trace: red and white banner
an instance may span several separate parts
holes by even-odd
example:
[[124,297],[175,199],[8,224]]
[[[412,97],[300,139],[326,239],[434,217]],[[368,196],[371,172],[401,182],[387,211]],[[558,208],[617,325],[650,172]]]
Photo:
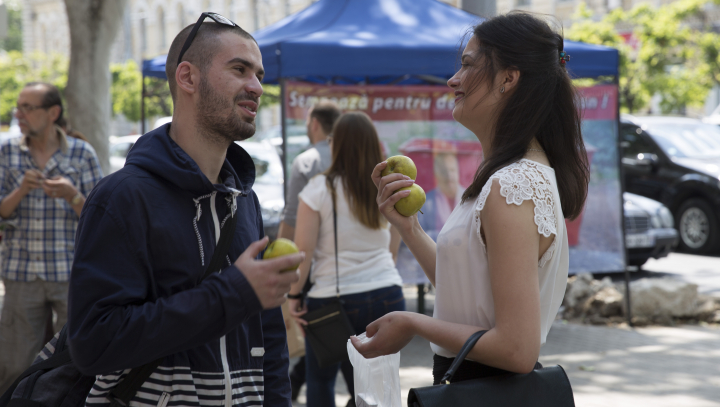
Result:
[[453,120],[452,115],[455,97],[452,89],[446,86],[435,86],[429,85],[405,86],[367,85],[358,86],[309,84],[304,82],[288,82],[286,86],[287,97],[286,101],[287,115],[288,119],[297,119],[304,120],[308,109],[314,104],[322,100],[332,100],[344,111],[362,111],[369,115],[373,121],[422,121]]
[[617,102],[618,100],[618,90],[616,85],[600,85],[595,87],[580,88],[579,92],[581,96],[582,106],[582,116],[583,120],[613,120],[617,118],[618,108]]

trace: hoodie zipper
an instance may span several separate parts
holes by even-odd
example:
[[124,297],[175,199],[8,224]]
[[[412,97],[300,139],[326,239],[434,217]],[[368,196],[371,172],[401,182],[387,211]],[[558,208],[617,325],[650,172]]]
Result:
[[[232,387],[228,361],[227,357],[226,336],[222,336],[220,339],[220,348],[221,358],[225,379],[225,407],[232,407]],[[210,204],[213,221],[215,228],[216,246],[220,236],[220,225],[216,207],[216,198],[217,194],[214,190],[211,195],[210,200]]]

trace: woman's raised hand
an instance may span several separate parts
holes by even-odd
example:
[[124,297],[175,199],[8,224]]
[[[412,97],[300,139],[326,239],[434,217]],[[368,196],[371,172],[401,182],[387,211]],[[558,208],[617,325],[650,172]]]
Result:
[[415,182],[411,178],[403,174],[395,173],[382,177],[381,173],[388,164],[384,161],[376,165],[372,173],[372,179],[378,190],[376,201],[381,212],[389,222],[399,230],[402,234],[412,229],[417,220],[417,214],[407,217],[402,215],[395,209],[394,205],[402,198],[409,196],[410,192],[409,190],[394,193],[401,188],[410,186]]

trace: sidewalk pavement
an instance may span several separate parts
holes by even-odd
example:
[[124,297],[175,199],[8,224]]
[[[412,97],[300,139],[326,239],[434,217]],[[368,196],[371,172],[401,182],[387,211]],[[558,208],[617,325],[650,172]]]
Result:
[[[698,326],[630,328],[566,324],[558,320],[553,326],[541,351],[540,362],[545,365],[561,364],[572,383],[576,407],[678,407],[720,407],[720,327]],[[432,385],[432,353],[427,340],[417,337],[401,352],[400,373],[402,406],[406,405],[409,388]],[[336,389],[336,403],[338,407],[345,406],[349,398],[342,376],[338,375]],[[415,310],[416,297],[415,286],[404,289],[409,310]],[[306,402],[304,388],[293,406],[304,407]],[[427,295],[426,300],[428,309],[432,311],[433,295]]]

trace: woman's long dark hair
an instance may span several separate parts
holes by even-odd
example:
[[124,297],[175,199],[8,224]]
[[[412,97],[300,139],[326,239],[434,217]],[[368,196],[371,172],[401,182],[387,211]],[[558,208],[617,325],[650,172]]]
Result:
[[370,176],[375,166],[383,160],[379,137],[371,119],[364,112],[350,112],[344,114],[335,122],[332,133],[332,163],[330,167],[325,173],[329,187],[333,188],[335,179],[340,177],[351,212],[359,222],[371,229],[379,229],[386,221],[380,212],[376,201],[377,189]]
[[560,63],[560,54],[563,50],[563,37],[552,30],[547,23],[532,15],[522,12],[514,12],[489,19],[473,28],[473,35],[479,46],[479,51],[473,58],[474,78],[464,86],[467,93],[475,91],[480,84],[487,83],[491,89],[497,72],[506,69],[517,69],[520,73],[517,85],[499,108],[492,145],[492,152],[479,167],[472,183],[463,194],[463,201],[477,197],[491,175],[500,169],[523,158],[533,138],[537,139],[555,172],[564,217],[573,219],[581,213],[586,198],[589,178],[589,167],[581,132],[581,123],[579,98],[564,65]]

